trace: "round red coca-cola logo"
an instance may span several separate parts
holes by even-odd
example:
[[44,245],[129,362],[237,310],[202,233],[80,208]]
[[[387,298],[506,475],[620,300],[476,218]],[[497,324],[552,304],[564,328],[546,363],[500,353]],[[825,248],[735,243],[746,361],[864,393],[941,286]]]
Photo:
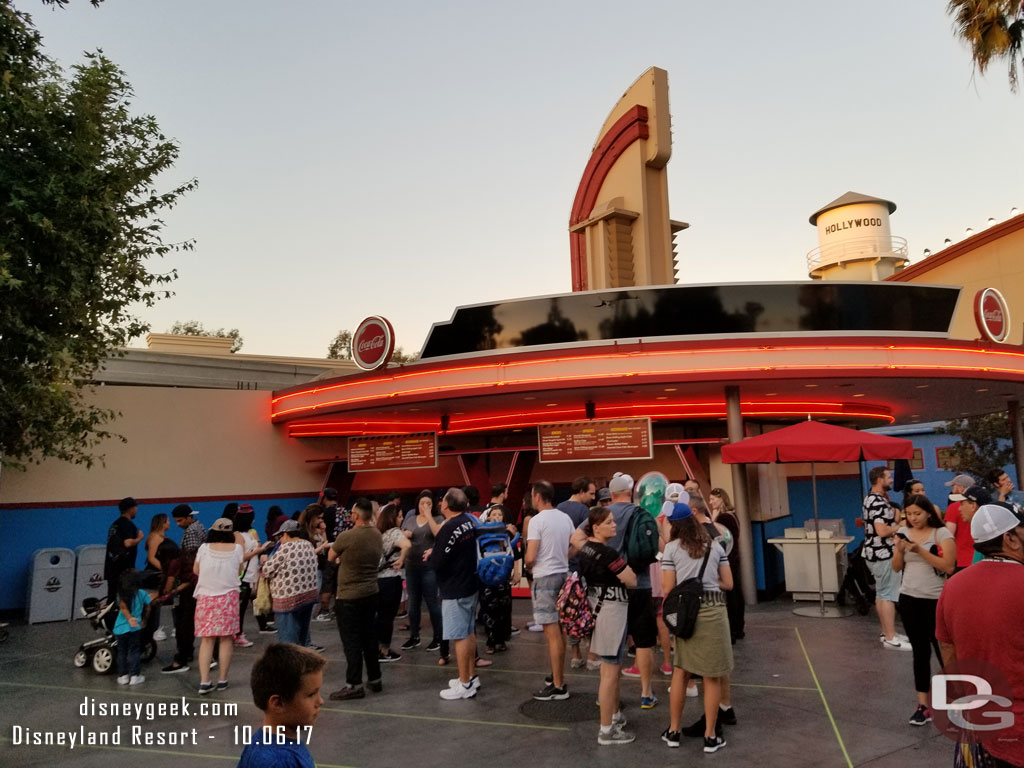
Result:
[[379,316],[371,316],[361,322],[352,337],[352,357],[357,366],[364,370],[373,370],[385,366],[392,356],[394,349],[394,334],[392,326],[387,319]]
[[1009,334],[1010,324],[1009,310],[1005,300],[999,291],[993,288],[987,288],[977,293],[975,299],[975,318],[979,329],[984,337],[994,342],[1001,343],[1005,342]]

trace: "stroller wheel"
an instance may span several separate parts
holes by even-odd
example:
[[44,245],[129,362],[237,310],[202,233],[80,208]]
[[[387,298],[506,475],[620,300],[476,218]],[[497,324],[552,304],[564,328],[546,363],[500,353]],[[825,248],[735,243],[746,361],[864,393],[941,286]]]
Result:
[[79,650],[74,657],[74,666],[77,668],[81,668],[85,667],[88,663],[88,653],[83,650]]
[[143,644],[141,649],[140,658],[140,662],[149,662],[154,658],[157,652],[157,646],[156,641],[150,639]]
[[92,660],[92,666],[94,671],[99,674],[105,674],[113,668],[114,664],[114,658],[112,650],[106,646],[102,646],[95,651]]

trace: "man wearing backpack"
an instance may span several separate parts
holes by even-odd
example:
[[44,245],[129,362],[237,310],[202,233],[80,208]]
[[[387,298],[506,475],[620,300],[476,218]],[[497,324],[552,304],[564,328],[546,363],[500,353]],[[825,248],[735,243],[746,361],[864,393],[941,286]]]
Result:
[[538,481],[532,485],[531,502],[537,513],[530,521],[524,565],[533,572],[531,592],[535,622],[542,626],[549,653],[552,672],[551,679],[533,698],[542,701],[567,699],[569,695],[564,679],[564,670],[566,641],[561,629],[556,603],[558,594],[568,575],[569,540],[573,532],[573,524],[567,515],[554,507],[554,488],[547,481]]
[[[637,576],[637,587],[629,589],[628,632],[632,637],[636,650],[636,664],[642,684],[641,709],[651,709],[659,702],[652,689],[652,680],[654,669],[654,650],[658,635],[649,568],[653,559],[642,564],[629,562]],[[632,477],[624,473],[615,473],[608,486],[612,498],[611,511],[616,523],[616,535],[606,544],[619,552],[629,561],[627,554],[627,536],[630,532],[630,523],[636,515],[641,514],[650,517],[650,513],[635,506],[631,501],[634,482]],[[572,534],[572,546],[580,550],[586,542],[586,535],[581,527]],[[657,527],[655,522],[654,527],[655,534],[654,545],[656,552],[657,544]]]

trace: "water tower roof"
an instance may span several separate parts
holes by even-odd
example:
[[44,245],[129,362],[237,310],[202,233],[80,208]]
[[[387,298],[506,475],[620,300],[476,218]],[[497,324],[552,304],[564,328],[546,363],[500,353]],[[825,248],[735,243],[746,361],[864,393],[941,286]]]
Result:
[[817,218],[822,214],[833,209],[856,203],[875,203],[887,205],[889,213],[896,211],[896,204],[890,201],[850,191],[822,207],[810,216],[809,220],[812,225],[816,225]]

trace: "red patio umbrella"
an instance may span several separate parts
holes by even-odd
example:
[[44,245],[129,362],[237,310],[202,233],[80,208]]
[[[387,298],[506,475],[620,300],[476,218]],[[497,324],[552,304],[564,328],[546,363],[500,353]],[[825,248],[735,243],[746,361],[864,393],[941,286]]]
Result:
[[[811,462],[814,523],[816,536],[818,536],[819,526],[815,463],[819,461],[833,462],[871,460],[910,459],[913,455],[913,443],[909,440],[870,433],[809,420],[722,447],[722,458],[725,463],[766,463]],[[820,616],[825,616],[820,544],[816,548],[818,564]]]

